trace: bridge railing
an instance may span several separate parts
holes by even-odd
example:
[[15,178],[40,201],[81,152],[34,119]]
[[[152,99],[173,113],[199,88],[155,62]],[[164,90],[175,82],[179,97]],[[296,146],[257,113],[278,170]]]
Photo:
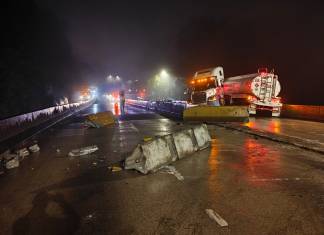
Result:
[[16,116],[1,120],[0,121],[0,142],[5,140],[22,132],[30,128],[34,127],[43,123],[47,121],[61,117],[75,111],[77,111],[89,105],[92,102],[90,101],[86,102],[82,102],[60,105],[32,112]]

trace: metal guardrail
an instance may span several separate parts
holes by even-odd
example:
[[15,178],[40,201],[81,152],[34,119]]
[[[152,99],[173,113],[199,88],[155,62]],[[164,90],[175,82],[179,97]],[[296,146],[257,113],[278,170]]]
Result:
[[186,101],[167,100],[155,101],[154,100],[154,104],[152,107],[150,101],[127,99],[126,102],[127,104],[135,106],[152,110],[175,118],[182,118],[183,112],[187,107],[188,105]]
[[76,111],[81,108],[91,103],[92,101],[82,102],[56,106],[36,111],[16,116],[2,120],[0,120],[0,142],[5,140],[22,132],[32,127],[34,127],[42,123],[71,112]]

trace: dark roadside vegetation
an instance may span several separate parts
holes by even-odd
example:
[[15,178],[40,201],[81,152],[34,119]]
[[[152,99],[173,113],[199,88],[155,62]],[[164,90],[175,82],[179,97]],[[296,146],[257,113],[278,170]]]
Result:
[[0,61],[0,120],[12,116],[52,106],[67,94],[72,94],[72,88],[79,75],[78,69],[79,65],[72,55],[68,42],[63,32],[64,26],[56,16],[49,11],[40,8],[31,0],[6,0],[1,2],[1,8],[0,12],[1,18],[0,22],[1,26]]

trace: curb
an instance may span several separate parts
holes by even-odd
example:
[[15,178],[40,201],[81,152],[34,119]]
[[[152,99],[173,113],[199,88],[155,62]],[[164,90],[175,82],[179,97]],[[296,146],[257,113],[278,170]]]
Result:
[[220,127],[223,127],[227,129],[234,130],[245,133],[262,138],[270,140],[277,142],[286,144],[290,145],[306,150],[322,154],[324,154],[324,148],[315,145],[305,141],[305,140],[299,138],[287,136],[285,135],[274,134],[270,132],[262,131],[258,130],[254,130],[248,127],[238,126],[231,124],[227,124],[224,123],[220,124],[213,124]]

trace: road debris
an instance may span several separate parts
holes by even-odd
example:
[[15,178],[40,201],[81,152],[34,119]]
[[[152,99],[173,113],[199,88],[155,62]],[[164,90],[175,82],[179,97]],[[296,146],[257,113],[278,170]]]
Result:
[[167,166],[163,166],[159,169],[163,171],[161,172],[166,172],[166,173],[174,175],[178,180],[183,181],[184,179],[184,177],[178,172],[174,166],[166,165]]
[[117,172],[122,171],[122,167],[116,166],[112,166],[108,167],[109,170],[113,172]]
[[208,131],[207,125],[202,124],[192,127],[184,128],[181,130],[179,130],[174,133],[154,138],[148,142],[143,141],[137,145],[130,155],[126,158],[125,163],[125,170],[134,169],[144,174],[148,174],[150,172],[154,172],[163,166],[168,165],[173,162],[188,156],[194,153],[199,150],[202,150],[210,146],[211,138]]
[[92,164],[93,166],[97,166],[97,162],[93,162]]
[[28,148],[30,152],[31,151],[33,153],[39,152],[40,150],[40,148],[38,144],[35,144],[33,145]]
[[143,138],[144,142],[146,142],[152,140],[152,137],[145,137]]
[[23,148],[16,151],[16,152],[19,158],[21,158],[21,160],[25,157],[29,155],[30,154],[27,148]]
[[86,215],[87,216],[83,217],[83,221],[86,223],[90,223],[92,220],[96,219],[96,212],[94,212],[94,213]]
[[211,209],[205,209],[206,214],[210,217],[209,218],[217,222],[221,227],[224,227],[228,226],[228,223],[218,214],[213,210]]
[[19,158],[20,157],[16,156],[12,159],[7,161],[6,163],[6,167],[7,169],[11,169],[19,167]]
[[59,153],[60,153],[60,149],[56,149],[56,152]]
[[85,125],[90,126],[88,127],[99,128],[105,126],[114,124],[115,122],[115,118],[112,112],[110,111],[106,111],[108,112],[102,112],[94,114],[89,115],[87,116],[87,120],[85,121]]
[[79,149],[75,149],[69,152],[68,156],[72,157],[75,156],[81,156],[90,154],[98,150],[99,148],[95,145],[91,145],[93,146],[84,147]]

